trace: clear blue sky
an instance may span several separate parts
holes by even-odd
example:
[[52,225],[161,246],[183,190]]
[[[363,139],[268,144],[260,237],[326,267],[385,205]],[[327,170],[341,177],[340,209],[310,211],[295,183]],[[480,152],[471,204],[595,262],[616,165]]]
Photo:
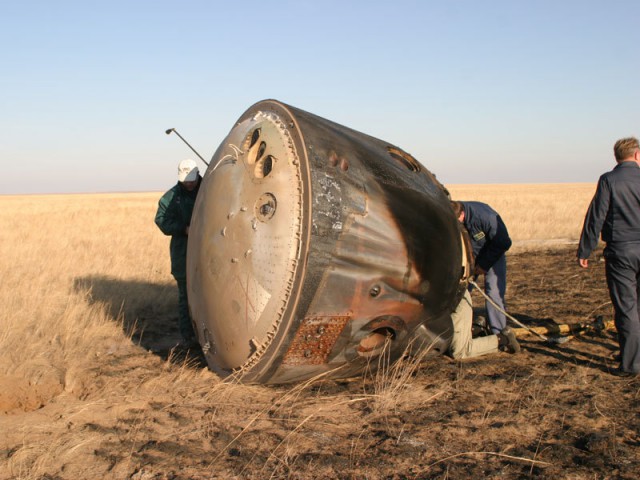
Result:
[[612,144],[619,137],[640,135],[640,0],[363,1],[228,1],[156,0],[66,1],[0,0],[0,163],[0,194],[51,192],[162,191],[175,183],[178,160],[194,156],[177,137],[163,132],[173,126],[208,159],[243,112],[255,102],[271,97],[400,146],[418,159],[445,183],[591,182],[613,165]]

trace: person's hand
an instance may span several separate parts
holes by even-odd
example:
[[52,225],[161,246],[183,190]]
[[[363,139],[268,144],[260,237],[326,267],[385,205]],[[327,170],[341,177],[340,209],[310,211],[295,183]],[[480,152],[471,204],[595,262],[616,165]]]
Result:
[[486,274],[486,271],[480,267],[476,265],[474,269],[474,274],[475,276],[482,275]]
[[588,259],[586,259],[578,258],[578,263],[580,267],[584,268],[588,268]]

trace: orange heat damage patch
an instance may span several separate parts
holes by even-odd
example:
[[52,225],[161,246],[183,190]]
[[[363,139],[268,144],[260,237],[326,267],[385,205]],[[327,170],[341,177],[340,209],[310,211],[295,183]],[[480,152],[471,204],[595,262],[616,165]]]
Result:
[[333,316],[329,317],[317,316],[305,318],[297,332],[283,360],[283,364],[288,365],[318,365],[326,363],[329,354],[334,345],[350,318],[349,316]]

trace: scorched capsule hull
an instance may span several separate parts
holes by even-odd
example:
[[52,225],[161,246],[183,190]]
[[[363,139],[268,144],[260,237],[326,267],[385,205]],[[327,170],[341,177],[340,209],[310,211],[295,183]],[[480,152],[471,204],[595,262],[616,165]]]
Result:
[[222,376],[236,374],[245,382],[284,383],[302,380],[321,374],[334,378],[352,376],[373,365],[383,349],[391,360],[401,356],[411,341],[435,354],[447,350],[452,332],[450,314],[460,297],[462,272],[465,261],[459,226],[451,208],[446,190],[424,166],[398,147],[279,102],[267,99],[252,106],[242,115],[213,156],[198,195],[190,229],[187,262],[188,300],[196,332],[210,368]]

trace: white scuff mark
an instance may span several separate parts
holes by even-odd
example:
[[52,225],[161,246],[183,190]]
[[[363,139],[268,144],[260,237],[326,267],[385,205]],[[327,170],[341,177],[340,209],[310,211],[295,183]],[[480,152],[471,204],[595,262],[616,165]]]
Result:
[[235,154],[235,159],[237,160],[239,155],[243,155],[244,153],[240,148],[233,144],[229,143],[229,147],[233,149]]
[[329,193],[319,193],[316,197],[315,201],[317,202],[315,203],[320,203],[320,199],[325,199],[331,204],[332,204],[337,200],[341,200]]
[[331,205],[337,204],[341,203],[341,187],[340,183],[325,173],[325,177],[318,179],[318,182],[321,187],[322,191],[317,194],[315,199],[316,203],[320,203],[319,199],[321,198],[325,199]]
[[320,207],[317,211],[317,215],[325,217],[329,220],[332,230],[340,232],[343,228],[343,223],[341,220],[341,205],[342,201],[341,194],[341,183],[325,172],[323,177],[318,178],[316,182],[320,185],[319,191],[314,195],[314,203]]
[[339,182],[337,181],[332,177],[325,173],[325,177],[318,180],[321,186],[322,186],[326,189],[332,188],[332,187],[339,191],[341,191],[341,186]]
[[228,154],[224,156],[211,168],[211,171],[213,171],[221,165],[226,160],[230,160],[230,162],[228,163],[234,164],[238,161],[237,160],[233,155]]
[[226,160],[231,160],[231,163],[238,163],[238,156],[245,153],[235,145],[230,143],[227,145],[233,150],[233,154],[227,154],[222,157],[216,164],[212,169],[212,171],[214,170]]

